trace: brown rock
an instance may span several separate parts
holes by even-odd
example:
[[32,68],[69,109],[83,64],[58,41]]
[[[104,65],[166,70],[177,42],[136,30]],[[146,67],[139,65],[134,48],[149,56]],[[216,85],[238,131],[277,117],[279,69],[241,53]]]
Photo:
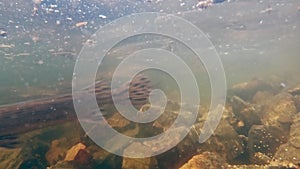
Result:
[[300,162],[300,149],[293,146],[289,143],[288,143],[281,145],[278,149],[278,150],[274,156],[273,161],[285,162],[286,161],[295,164],[299,164]]
[[66,138],[62,138],[63,139],[56,140],[54,140],[51,142],[51,146],[49,150],[46,154],[46,160],[47,160],[49,164],[53,165],[57,163],[58,161],[63,160],[67,151],[67,147],[66,144],[67,140]]
[[268,156],[263,153],[259,152],[257,152],[251,157],[251,161],[255,164],[263,165],[270,164],[270,163],[272,159]]
[[196,155],[185,164],[179,169],[205,169],[212,168],[210,169],[216,168],[221,169],[226,168],[227,165],[224,159],[217,154],[212,152],[203,152],[202,154]]
[[294,95],[293,101],[294,99],[294,103],[297,109],[297,112],[300,112],[300,95],[296,95],[295,97]]
[[110,153],[106,151],[100,147],[96,145],[92,145],[88,147],[87,148],[86,150],[92,155],[94,160],[98,163],[101,163],[102,162],[109,157]]
[[108,124],[112,127],[119,128],[123,128],[129,125],[130,123],[130,121],[125,118],[119,113],[114,113],[113,116],[107,119]]
[[157,162],[155,158],[153,157],[149,158],[123,158],[122,167],[122,169],[149,169],[158,168],[157,166]]
[[300,113],[298,113],[292,118],[294,119],[290,130],[290,137],[288,143],[281,145],[276,153],[274,157],[274,160],[279,161],[287,161],[291,162],[295,164],[300,164]]
[[68,150],[65,158],[64,161],[74,161],[75,157],[76,157],[80,150],[84,150],[86,147],[84,144],[80,143],[78,143],[78,144],[74,146],[70,149]]
[[288,90],[288,94],[289,93],[294,96],[296,95],[300,95],[300,85],[298,86],[295,87],[295,88]]
[[[256,125],[261,124],[261,120],[260,120],[262,115],[261,112],[261,107],[253,105],[247,102],[236,96],[235,96],[231,98],[232,104],[232,109],[234,114],[238,121],[236,122],[239,122],[235,125],[236,127],[236,129],[240,134],[247,135],[249,130],[250,129],[252,125]],[[242,123],[244,124],[242,125],[238,125]]]
[[[160,137],[157,139],[153,139],[144,141],[142,144],[139,142],[133,142],[128,145],[124,150],[123,154],[125,155],[123,156],[132,156],[130,157],[137,156],[145,155],[158,154],[159,152],[163,152],[171,148],[170,147],[170,146],[175,145],[179,142],[180,142],[181,134],[187,130],[187,128],[182,126],[183,127],[179,127],[171,129],[170,130],[170,131],[161,137]],[[141,153],[146,153],[144,154],[139,154]]]
[[253,96],[259,91],[267,91],[272,89],[272,87],[268,84],[262,80],[258,79],[254,79],[248,82],[240,83],[233,86],[232,87],[229,91],[229,95],[232,96],[236,95],[244,100],[252,100]]
[[272,126],[276,126],[281,128],[286,131],[285,132],[289,133],[289,125],[290,127],[292,117],[296,114],[297,111],[293,100],[293,96],[287,93],[280,93],[272,98],[270,102],[266,105],[265,112],[262,118],[262,123],[265,125]]
[[291,126],[290,132],[290,136],[289,143],[290,143],[296,148],[300,149],[300,113],[297,113],[293,118],[293,122]]
[[[192,147],[190,141],[186,139],[177,146],[178,148],[181,152],[185,152],[189,154],[197,153],[195,150],[197,146],[197,149],[198,153],[201,152],[207,151],[214,152],[218,152],[220,156],[221,156],[229,161],[233,160],[234,159],[243,153],[245,149],[244,145],[244,141],[237,133],[227,120],[223,119],[221,119],[218,126],[211,137],[205,142],[199,145],[197,143],[193,143]],[[191,137],[198,141],[199,137],[199,135],[201,132],[202,124],[196,123],[198,124],[195,124],[191,131],[192,135]]]
[[179,112],[174,111],[170,111],[166,110],[161,116],[162,117],[160,117],[154,121],[153,126],[153,127],[163,130],[161,131],[165,131],[170,128],[171,124],[172,126],[177,117],[178,113]]
[[248,151],[250,156],[250,160],[255,164],[254,155],[259,152],[272,158],[276,151],[278,147],[282,144],[287,142],[287,140],[288,136],[281,129],[276,127],[276,126],[275,126],[253,125],[250,130],[248,136]]
[[298,169],[296,165],[291,163],[283,162],[274,162],[274,163],[266,165],[258,165],[254,164],[246,165],[229,165],[228,164],[227,169]]
[[80,149],[74,159],[74,161],[76,164],[83,165],[90,164],[92,160],[92,156],[85,150],[84,149]]
[[263,165],[229,165],[228,164],[227,169],[269,169],[269,168]]

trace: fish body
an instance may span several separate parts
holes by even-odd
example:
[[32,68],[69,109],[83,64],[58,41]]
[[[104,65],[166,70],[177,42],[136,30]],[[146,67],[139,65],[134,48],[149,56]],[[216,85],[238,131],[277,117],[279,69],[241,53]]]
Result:
[[[0,146],[7,147],[11,146],[15,141],[16,135],[27,132],[37,129],[49,126],[63,123],[69,121],[77,119],[73,104],[73,97],[78,97],[80,98],[80,93],[76,93],[76,95],[74,96],[71,94],[65,94],[53,97],[42,99],[33,100],[6,105],[0,106]],[[88,87],[84,89],[95,93],[97,100],[101,105],[106,104],[113,104],[112,95],[117,98],[118,101],[122,101],[126,96],[125,94],[128,90],[128,83],[124,85],[117,89],[111,89],[109,84],[104,81],[100,81],[95,84],[95,88]],[[150,84],[150,80],[144,76],[136,76],[129,84],[129,96],[132,104],[137,108],[138,108],[147,103],[148,103],[148,98],[150,91],[151,86]]]

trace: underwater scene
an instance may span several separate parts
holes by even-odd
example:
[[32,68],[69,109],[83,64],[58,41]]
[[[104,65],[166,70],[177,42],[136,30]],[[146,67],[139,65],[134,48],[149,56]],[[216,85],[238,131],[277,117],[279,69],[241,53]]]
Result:
[[1,0],[0,5],[0,169],[196,169],[300,169],[300,0]]

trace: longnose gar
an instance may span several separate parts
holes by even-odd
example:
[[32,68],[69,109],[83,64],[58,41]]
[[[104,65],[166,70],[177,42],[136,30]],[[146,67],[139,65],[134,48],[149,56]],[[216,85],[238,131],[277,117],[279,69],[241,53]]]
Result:
[[[72,94],[65,94],[57,96],[43,99],[33,100],[7,105],[0,106],[0,146],[8,147],[13,146],[14,142],[12,140],[17,139],[16,135],[44,127],[62,123],[72,120],[76,120],[76,114],[74,110],[73,103]],[[96,82],[94,90],[90,89],[89,87],[83,90],[88,90],[95,91],[96,97],[98,102],[102,104],[113,104],[112,95],[116,96],[118,100],[122,100],[126,96],[124,92],[129,92],[130,99],[132,104],[136,107],[140,107],[148,102],[149,93],[151,88],[150,81],[147,77],[141,75],[136,77],[130,82],[117,89],[111,89],[109,84],[104,81],[100,81]],[[129,91],[128,90],[128,84],[129,84]]]

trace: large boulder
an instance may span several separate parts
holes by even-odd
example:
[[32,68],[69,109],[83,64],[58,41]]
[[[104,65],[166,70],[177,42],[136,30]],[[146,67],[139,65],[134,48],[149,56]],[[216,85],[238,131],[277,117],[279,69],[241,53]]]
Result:
[[260,153],[269,157],[272,158],[280,145],[283,144],[287,142],[287,136],[282,135],[282,133],[285,133],[275,126],[255,125],[253,125],[250,130],[248,136],[248,142],[247,147],[251,162],[256,163],[257,163],[255,156],[255,154]]
[[297,113],[293,118],[293,122],[291,126],[289,139],[287,143],[280,146],[274,157],[274,161],[287,161],[296,164],[300,164],[300,113]]
[[260,79],[254,79],[250,81],[237,84],[231,87],[231,89],[229,89],[228,94],[229,96],[233,96],[235,95],[243,99],[248,101],[252,100],[253,96],[259,91],[270,91],[272,90],[272,86],[271,86],[267,83],[264,81]]
[[270,97],[270,102],[267,103],[265,107],[266,107],[264,110],[264,114],[262,118],[262,122],[264,125],[273,126],[277,126],[287,131],[288,133],[289,127],[292,121],[292,117],[297,113],[297,110],[293,100],[293,96],[287,93],[280,93],[271,98]]

